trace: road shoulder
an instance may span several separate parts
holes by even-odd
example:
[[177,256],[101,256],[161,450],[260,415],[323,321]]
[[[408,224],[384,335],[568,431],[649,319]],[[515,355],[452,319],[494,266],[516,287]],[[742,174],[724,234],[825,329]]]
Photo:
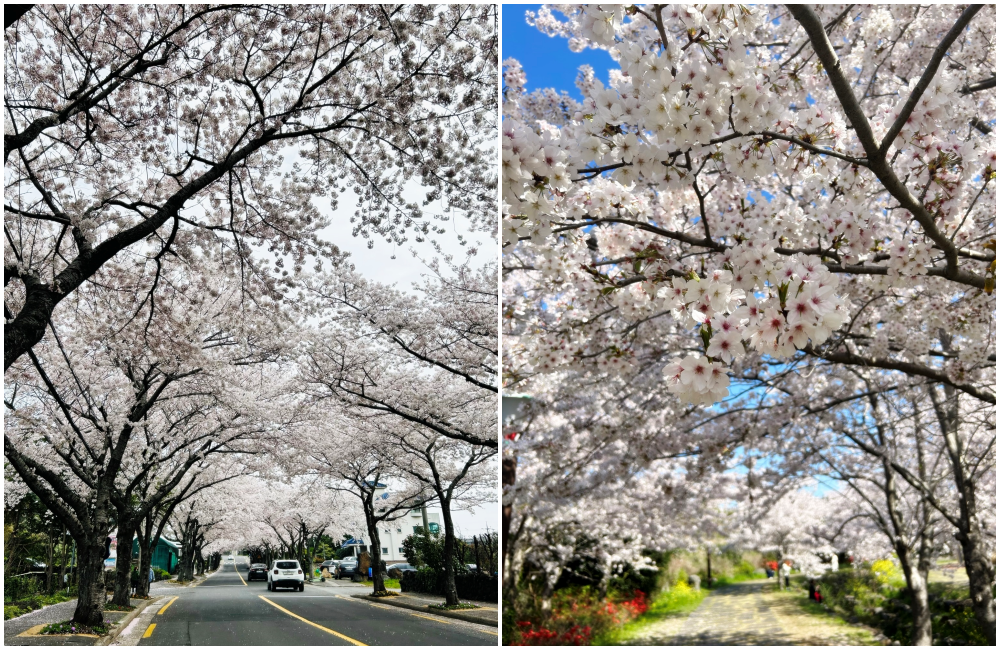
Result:
[[488,626],[494,628],[498,627],[498,611],[496,607],[479,609],[461,610],[455,611],[432,608],[426,598],[411,596],[405,594],[391,597],[377,597],[366,594],[353,594],[352,597],[377,603],[401,608],[441,617],[450,618],[476,624]]

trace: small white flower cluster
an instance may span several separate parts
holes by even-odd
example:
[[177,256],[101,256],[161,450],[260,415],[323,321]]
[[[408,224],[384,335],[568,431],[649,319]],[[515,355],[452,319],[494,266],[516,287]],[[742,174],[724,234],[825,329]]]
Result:
[[729,381],[721,361],[728,364],[743,357],[747,348],[778,358],[788,358],[812,340],[815,345],[824,342],[847,318],[846,306],[836,294],[837,276],[829,272],[818,258],[807,256],[782,257],[775,254],[772,246],[741,244],[731,252],[728,259],[735,271],[716,270],[707,278],[675,279],[657,295],[673,298],[673,318],[690,326],[698,322],[707,341],[706,358],[693,356],[667,367],[664,374],[672,384],[672,391],[692,403],[711,403],[726,395]]
[[928,266],[932,265],[931,246],[926,242],[918,242],[908,245],[903,241],[892,245],[890,249],[890,258],[888,262],[888,275],[893,276],[909,276],[926,275]]

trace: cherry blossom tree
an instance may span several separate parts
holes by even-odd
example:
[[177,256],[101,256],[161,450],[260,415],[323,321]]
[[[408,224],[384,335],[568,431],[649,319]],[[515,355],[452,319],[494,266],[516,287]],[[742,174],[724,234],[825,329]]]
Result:
[[[266,431],[259,398],[270,389],[266,376],[249,370],[271,358],[276,349],[263,341],[281,327],[281,320],[256,320],[252,308],[225,314],[227,301],[239,302],[240,294],[220,286],[203,294],[172,274],[167,274],[171,289],[153,320],[131,318],[132,294],[94,286],[78,293],[72,320],[65,316],[50,327],[45,344],[27,352],[5,375],[5,457],[27,486],[61,519],[76,540],[80,555],[80,594],[73,620],[89,625],[99,622],[104,601],[103,568],[104,541],[111,529],[112,508],[118,509],[120,531],[130,542],[137,523],[184,484],[185,476],[216,452],[252,453]],[[137,488],[153,476],[159,479],[140,500]],[[100,315],[121,315],[121,319],[101,320]]]
[[388,414],[452,439],[496,449],[497,363],[498,358],[496,268],[491,262],[476,270],[468,262],[442,270],[439,262],[414,295],[366,279],[348,269],[309,279],[304,294],[309,315],[322,319],[319,326],[307,337],[301,366],[303,380],[318,399],[330,398],[347,407],[379,414]]
[[[494,232],[496,207],[492,149],[496,127],[497,17],[495,6],[231,5],[206,6],[36,5],[5,30],[5,371],[39,341],[60,304],[88,281],[101,281],[101,269],[113,259],[142,268],[141,304],[157,305],[163,268],[179,263],[195,273],[202,258],[220,260],[253,300],[280,300],[303,266],[340,260],[339,248],[319,233],[332,221],[315,203],[326,196],[334,209],[340,196],[357,200],[351,228],[356,235],[402,243],[411,237],[420,242],[444,232],[439,222],[458,216],[473,230]],[[423,192],[423,201],[408,198],[413,188]]]
[[433,494],[441,510],[444,529],[444,593],[447,606],[459,605],[459,600],[455,580],[456,530],[453,518],[453,509],[458,505],[471,508],[495,499],[496,466],[494,460],[498,450],[487,446],[474,445],[452,439],[428,428],[413,425],[395,430],[395,443],[403,453],[397,459],[402,470]]
[[[959,436],[962,409],[988,424],[995,408],[995,134],[989,120],[995,111],[994,6],[801,6],[560,5],[544,8],[528,20],[546,34],[568,38],[570,49],[605,48],[620,65],[605,81],[583,66],[576,80],[582,101],[557,90],[525,91],[526,78],[517,60],[505,60],[502,147],[504,235],[504,389],[527,393],[540,405],[505,443],[505,462],[516,458],[517,484],[504,490],[532,504],[543,489],[520,484],[522,476],[589,463],[608,486],[665,457],[683,458],[706,471],[704,482],[739,468],[745,481],[740,499],[773,501],[815,469],[833,431],[855,448],[834,413],[901,386],[922,386],[937,398],[941,440],[951,439],[949,493],[966,501],[953,518],[976,538],[977,494],[969,477],[972,466],[994,485],[995,461],[970,428]],[[980,626],[996,635],[992,599],[971,583],[990,583],[986,569],[969,582]],[[894,465],[898,491],[913,495],[920,481]],[[543,461],[536,453],[550,435],[564,442]],[[871,456],[869,479],[883,472]]]
[[316,485],[340,493],[359,506],[369,540],[374,595],[381,596],[387,594],[381,570],[381,548],[379,525],[404,517],[409,510],[423,506],[435,497],[425,484],[403,470],[402,454],[394,443],[399,438],[392,430],[403,425],[393,416],[376,417],[345,413],[335,416],[321,404],[316,406],[310,424],[303,426],[294,439],[295,445],[283,462],[290,467],[294,466],[298,475],[312,477]]
[[[981,248],[992,237],[993,135],[968,127],[969,116],[989,112],[993,99],[980,83],[974,92],[963,92],[991,70],[974,62],[993,45],[979,27],[970,27],[980,7],[908,10],[910,44],[923,37],[939,45],[930,61],[907,54],[901,40],[872,63],[865,58],[874,48],[861,45],[878,37],[866,12],[876,12],[880,20],[889,17],[886,9],[856,8],[854,21],[825,5],[823,18],[810,9],[632,9],[626,22],[621,13],[593,6],[562,8],[571,17],[563,24],[545,10],[536,21],[543,30],[572,36],[574,46],[607,47],[623,66],[608,88],[586,71],[581,79],[582,104],[552,93],[525,94],[517,62],[506,62],[504,161],[505,240],[512,266],[505,295],[546,309],[525,309],[538,335],[513,339],[515,358],[532,371],[586,365],[640,364],[646,349],[685,335],[701,353],[673,356],[662,369],[680,399],[711,404],[727,395],[729,365],[748,354],[786,360],[802,353],[842,364],[865,364],[938,380],[993,404],[996,398],[988,386],[995,363],[984,360],[992,348],[992,250]],[[867,91],[860,100],[846,90],[852,84],[837,57],[859,64]],[[893,298],[900,312],[887,332],[874,332],[886,310],[872,305]],[[961,35],[963,63],[939,71],[940,60]],[[947,354],[933,347],[939,328],[960,342]],[[828,34],[855,44],[837,54]],[[936,295],[954,295],[946,311],[933,298]],[[992,8],[973,24],[991,25]],[[946,103],[962,106],[951,112],[940,109]]]

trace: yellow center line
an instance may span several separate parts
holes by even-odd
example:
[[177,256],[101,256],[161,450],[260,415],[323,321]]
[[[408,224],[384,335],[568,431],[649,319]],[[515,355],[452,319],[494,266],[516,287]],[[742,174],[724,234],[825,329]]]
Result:
[[320,625],[302,617],[278,605],[261,594],[260,598],[277,609],[295,618],[316,628],[324,631],[350,643],[357,646],[367,646],[367,644]]
[[153,632],[156,626],[156,624],[150,624],[147,629],[143,635],[143,638],[149,638]]
[[166,603],[157,613],[158,615],[162,615],[167,609],[167,608],[171,605],[179,598],[178,596],[174,596],[171,600]]
[[248,586],[246,582],[242,577],[241,573],[237,570],[236,572],[242,583],[243,581],[244,586]]

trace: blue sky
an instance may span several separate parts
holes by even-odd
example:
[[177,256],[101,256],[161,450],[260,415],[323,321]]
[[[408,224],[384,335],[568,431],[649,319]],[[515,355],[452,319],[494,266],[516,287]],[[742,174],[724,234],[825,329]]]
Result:
[[566,91],[578,100],[583,98],[574,84],[580,64],[589,64],[593,67],[597,78],[606,84],[608,79],[608,69],[619,67],[605,50],[587,49],[580,53],[570,52],[566,38],[547,36],[525,22],[525,11],[537,11],[541,5],[534,4],[516,5],[503,4],[502,9],[502,55],[504,59],[511,57],[518,59],[523,66],[527,79],[526,91],[530,91],[540,88],[553,88]]

